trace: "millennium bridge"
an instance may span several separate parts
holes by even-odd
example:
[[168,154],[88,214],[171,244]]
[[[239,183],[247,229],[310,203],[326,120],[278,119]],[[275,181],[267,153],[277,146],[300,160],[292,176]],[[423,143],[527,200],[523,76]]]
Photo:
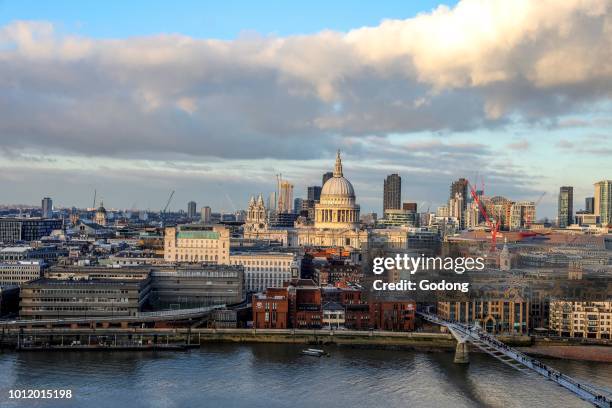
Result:
[[570,377],[547,365],[509,346],[498,340],[492,335],[484,331],[479,327],[445,320],[433,314],[422,311],[417,314],[425,320],[431,323],[446,327],[457,341],[455,356],[455,363],[469,363],[468,343],[473,345],[482,351],[510,366],[528,375],[539,375],[555,382],[584,400],[589,402],[598,407],[612,408],[612,391],[594,386]]

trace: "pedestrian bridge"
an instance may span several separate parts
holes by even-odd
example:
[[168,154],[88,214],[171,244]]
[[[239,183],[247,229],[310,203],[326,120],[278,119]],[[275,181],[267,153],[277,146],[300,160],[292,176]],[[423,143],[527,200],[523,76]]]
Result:
[[490,334],[483,331],[478,327],[445,320],[433,314],[425,312],[417,312],[426,321],[446,327],[457,340],[457,346],[455,356],[455,363],[469,363],[468,342],[486,353],[508,365],[528,375],[538,374],[545,377],[572,392],[580,398],[589,402],[598,407],[612,408],[612,391],[594,386],[572,378],[508,346]]

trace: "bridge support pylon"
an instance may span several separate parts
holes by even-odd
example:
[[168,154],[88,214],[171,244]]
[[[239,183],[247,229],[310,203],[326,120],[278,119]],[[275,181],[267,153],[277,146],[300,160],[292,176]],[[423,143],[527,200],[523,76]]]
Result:
[[468,347],[467,342],[457,342],[454,359],[454,363],[459,364],[468,364],[469,362],[469,351]]

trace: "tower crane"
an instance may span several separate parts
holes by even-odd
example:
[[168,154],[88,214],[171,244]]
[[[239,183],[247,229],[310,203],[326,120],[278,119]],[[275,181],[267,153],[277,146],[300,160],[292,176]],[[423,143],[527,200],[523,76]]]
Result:
[[161,212],[160,215],[161,222],[160,223],[162,228],[164,227],[165,215],[168,208],[175,192],[173,189],[168,199],[165,206]]
[[[473,199],[477,204],[480,212],[491,231],[491,252],[495,251],[497,247],[496,245],[497,235],[499,231],[500,223],[500,218],[491,220],[487,213],[485,208],[481,201],[473,184],[468,182],[470,193]],[[484,184],[483,186],[483,193],[484,191]]]

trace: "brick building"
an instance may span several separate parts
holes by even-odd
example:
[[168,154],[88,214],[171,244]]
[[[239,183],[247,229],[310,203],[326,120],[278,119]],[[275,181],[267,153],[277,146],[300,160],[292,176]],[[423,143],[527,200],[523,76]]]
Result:
[[370,317],[370,327],[377,330],[398,331],[413,331],[415,326],[415,321],[416,303],[410,300],[404,301],[386,301],[372,300],[369,305]]
[[255,294],[252,298],[253,320],[253,327],[257,329],[283,329],[288,328],[289,317],[288,315],[289,307],[288,292],[286,288],[270,288],[263,294]]

